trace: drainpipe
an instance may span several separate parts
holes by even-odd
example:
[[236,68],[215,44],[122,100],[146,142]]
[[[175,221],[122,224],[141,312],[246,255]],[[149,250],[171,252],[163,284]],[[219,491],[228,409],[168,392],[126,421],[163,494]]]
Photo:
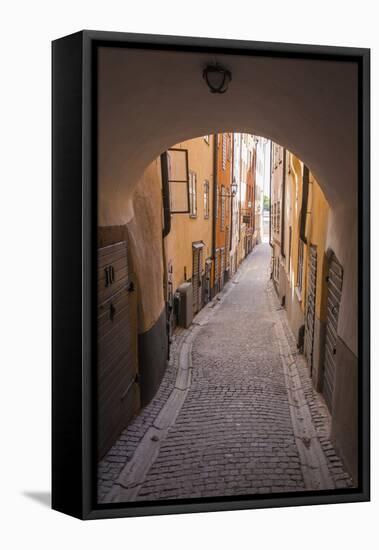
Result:
[[160,161],[161,159],[161,170],[162,190],[163,212],[163,238],[167,236],[170,232],[171,228],[171,223],[170,200],[170,191],[168,178],[167,159],[167,152],[161,154]]
[[285,258],[285,210],[286,202],[285,204],[286,182],[286,149],[283,149],[283,166],[282,189],[282,201],[281,210],[282,214],[281,225],[281,255]]
[[240,132],[239,137],[239,189],[239,196],[238,217],[238,221],[239,219],[238,228],[238,241],[240,244],[241,238],[241,202],[242,198],[241,191],[241,184],[242,178],[241,180],[242,164],[242,135]]
[[170,196],[170,191],[168,177],[167,160],[167,152],[160,155],[161,169],[162,195],[163,215],[162,244],[163,276],[163,287],[166,317],[167,354],[167,361],[170,357],[170,346],[171,342],[170,327],[170,321],[172,306],[168,301],[168,275],[167,271],[168,267],[167,263],[166,246],[165,237],[170,233],[171,227]]
[[273,247],[271,240],[272,212],[271,206],[272,188],[272,141],[270,141],[270,188],[269,216],[269,243],[271,247],[272,249]]
[[[232,249],[233,231],[233,213],[234,215],[233,209],[234,203],[232,194],[232,190],[230,193],[231,195],[230,216],[230,232],[229,249],[229,253]],[[232,184],[233,186],[234,172],[234,133],[232,133],[232,150],[231,171],[231,178]]]
[[[217,153],[217,145],[218,135],[214,133],[213,140],[213,186],[212,209],[212,215],[213,213],[212,222],[212,258],[215,266],[216,250],[216,224],[217,202],[217,160],[218,162]],[[215,274],[214,272],[213,281],[213,287],[215,282]]]
[[[257,155],[257,150],[258,149],[254,148],[254,154],[253,158],[254,162],[254,172],[252,169],[252,173],[254,177],[253,190],[253,202],[252,200],[253,208],[252,216],[253,220],[253,236],[256,230],[256,175]],[[262,214],[263,216],[263,211]]]

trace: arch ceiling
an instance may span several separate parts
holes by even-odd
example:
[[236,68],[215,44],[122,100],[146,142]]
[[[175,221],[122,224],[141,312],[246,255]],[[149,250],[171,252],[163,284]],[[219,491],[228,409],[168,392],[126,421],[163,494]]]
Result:
[[129,204],[132,191],[146,168],[159,154],[174,144],[196,136],[224,131],[239,131],[267,137],[289,149],[305,162],[318,180],[332,208],[354,200],[357,183],[358,76],[356,63],[343,62],[244,56],[240,55],[217,55],[217,61],[232,71],[232,81],[227,92],[222,95],[210,93],[202,77],[204,65],[216,61],[213,55],[202,53],[176,52],[103,47],[99,51],[98,74],[99,79],[98,104],[99,152],[98,156],[99,206],[99,225],[114,225],[126,223],[130,215]]

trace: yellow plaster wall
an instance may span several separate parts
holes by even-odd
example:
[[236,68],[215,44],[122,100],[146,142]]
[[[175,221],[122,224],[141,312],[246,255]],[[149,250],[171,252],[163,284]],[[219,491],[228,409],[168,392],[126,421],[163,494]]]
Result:
[[[310,172],[310,180],[306,224],[306,235],[308,244],[304,246],[303,284],[300,307],[304,311],[305,306],[307,289],[308,273],[308,259],[309,245],[317,245],[317,269],[316,292],[316,316],[320,319],[324,320],[326,307],[325,300],[325,292],[323,287],[323,283],[325,279],[325,247],[328,223],[329,206],[321,189],[314,176]],[[300,219],[302,196],[302,181],[303,163],[297,159],[294,155],[290,154],[290,160],[291,172],[287,177],[286,182],[290,189],[291,203],[289,224],[292,226],[291,263],[290,284],[292,288],[296,286],[298,270],[298,251],[299,241]],[[298,300],[297,293],[293,298]]]
[[326,316],[326,303],[325,280],[326,273],[325,248],[327,232],[329,211],[329,206],[321,189],[315,178],[310,173],[310,183],[311,195],[308,202],[308,209],[311,213],[309,217],[307,232],[307,237],[309,243],[317,246],[317,269],[316,292],[316,316],[321,320],[325,320]]
[[163,284],[162,223],[162,208],[160,166],[159,157],[148,166],[134,191],[132,201],[134,215],[130,222],[126,224],[129,238],[130,249],[139,292],[138,309],[138,329],[141,334],[153,327],[161,314],[164,307]]
[[[290,249],[291,259],[290,285],[292,289],[296,288],[298,273],[298,256],[299,244],[300,222],[301,205],[302,201],[302,185],[303,163],[292,154],[289,154],[289,161],[291,169],[286,181],[287,186],[290,186],[291,201],[290,218],[289,223],[292,227],[292,231],[291,250]],[[302,292],[300,301],[296,292],[292,293],[293,299],[299,301],[302,312],[304,310],[305,289],[307,285],[303,284]],[[304,254],[304,263],[303,280],[305,282],[307,258],[307,248],[305,245]]]
[[[205,268],[205,260],[212,256],[212,215],[213,193],[213,138],[212,134],[209,138],[209,144],[205,141],[203,136],[177,144],[173,147],[177,148],[188,149],[188,155],[189,169],[195,172],[197,176],[197,217],[193,218],[188,214],[173,214],[171,218],[171,231],[165,239],[165,252],[167,265],[171,260],[173,269],[172,280],[174,292],[184,280],[184,268],[186,268],[187,279],[192,278],[192,242],[204,241],[202,270]],[[204,219],[204,180],[209,181],[209,219]]]

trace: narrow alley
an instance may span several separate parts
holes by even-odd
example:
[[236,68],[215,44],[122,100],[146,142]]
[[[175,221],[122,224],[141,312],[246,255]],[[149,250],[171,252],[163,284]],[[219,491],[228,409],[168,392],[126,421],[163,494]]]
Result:
[[188,329],[178,327],[173,339],[169,364],[156,396],[131,422],[99,464],[98,496],[101,502],[108,502],[207,497],[347,488],[352,482],[329,440],[329,411],[321,395],[314,390],[304,356],[298,352],[295,340],[289,328],[285,311],[281,306],[270,278],[271,247],[267,242],[256,246],[221,292],[199,312]]

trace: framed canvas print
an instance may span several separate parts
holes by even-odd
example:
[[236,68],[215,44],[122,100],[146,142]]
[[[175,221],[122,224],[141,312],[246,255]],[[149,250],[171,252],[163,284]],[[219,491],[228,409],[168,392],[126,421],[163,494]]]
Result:
[[369,159],[369,49],[84,31],[53,41],[53,508],[83,519],[363,501],[369,500]]

